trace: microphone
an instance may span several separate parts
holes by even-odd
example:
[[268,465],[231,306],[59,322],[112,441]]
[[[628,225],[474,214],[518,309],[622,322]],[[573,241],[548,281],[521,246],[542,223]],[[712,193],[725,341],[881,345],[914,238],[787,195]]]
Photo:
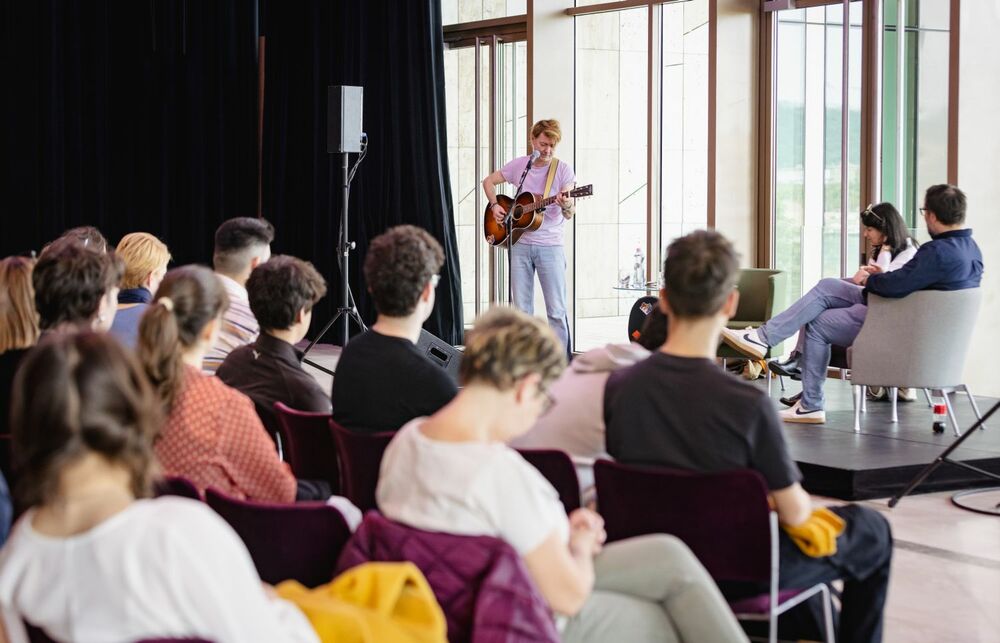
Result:
[[537,150],[533,150],[533,151],[530,158],[532,163],[540,157],[540,152]]

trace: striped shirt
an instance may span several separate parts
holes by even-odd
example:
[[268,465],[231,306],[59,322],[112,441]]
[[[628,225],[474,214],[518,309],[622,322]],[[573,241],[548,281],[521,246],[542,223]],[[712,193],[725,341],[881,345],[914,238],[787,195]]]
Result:
[[213,375],[231,351],[239,347],[252,343],[259,334],[259,326],[255,317],[250,309],[247,290],[234,280],[224,275],[216,273],[225,288],[229,298],[229,307],[223,318],[222,326],[217,340],[213,348],[208,351],[203,362],[203,371]]

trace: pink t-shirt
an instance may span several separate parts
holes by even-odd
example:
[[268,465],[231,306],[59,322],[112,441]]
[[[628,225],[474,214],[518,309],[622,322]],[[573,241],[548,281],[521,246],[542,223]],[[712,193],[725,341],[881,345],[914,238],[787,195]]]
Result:
[[[564,225],[566,221],[558,204],[553,203],[545,209],[543,224],[538,230],[524,233],[517,243],[545,246],[558,246],[563,244]],[[525,178],[522,190],[543,196],[549,168],[548,164],[541,167],[532,167]],[[500,170],[507,182],[515,188],[530,157],[526,155],[513,159]],[[549,196],[553,196],[564,186],[575,182],[575,174],[568,164],[560,160]]]

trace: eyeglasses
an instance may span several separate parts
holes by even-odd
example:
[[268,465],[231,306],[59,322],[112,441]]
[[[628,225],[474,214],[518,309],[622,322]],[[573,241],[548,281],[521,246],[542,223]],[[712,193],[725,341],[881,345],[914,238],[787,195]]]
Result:
[[879,222],[883,222],[884,220],[882,216],[877,213],[873,210],[873,204],[869,204],[862,214],[862,218],[866,216],[870,216],[874,218]]
[[925,207],[920,207],[918,208],[919,212],[923,215],[926,215],[928,211],[929,210]]

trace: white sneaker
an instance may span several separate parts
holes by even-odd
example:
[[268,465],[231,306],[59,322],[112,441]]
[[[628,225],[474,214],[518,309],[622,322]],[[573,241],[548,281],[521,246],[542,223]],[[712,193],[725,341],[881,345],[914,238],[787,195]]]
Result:
[[911,402],[917,400],[916,389],[906,387],[902,387],[898,389],[897,399],[900,401]]
[[736,330],[723,328],[721,336],[723,341],[734,349],[747,356],[758,359],[764,359],[769,349],[768,344],[761,339],[756,329],[752,327],[748,327],[744,330]]
[[792,423],[815,424],[820,424],[825,423],[825,411],[821,409],[810,411],[804,410],[801,405],[801,401],[798,401],[792,408],[779,411],[779,417],[785,422]]

